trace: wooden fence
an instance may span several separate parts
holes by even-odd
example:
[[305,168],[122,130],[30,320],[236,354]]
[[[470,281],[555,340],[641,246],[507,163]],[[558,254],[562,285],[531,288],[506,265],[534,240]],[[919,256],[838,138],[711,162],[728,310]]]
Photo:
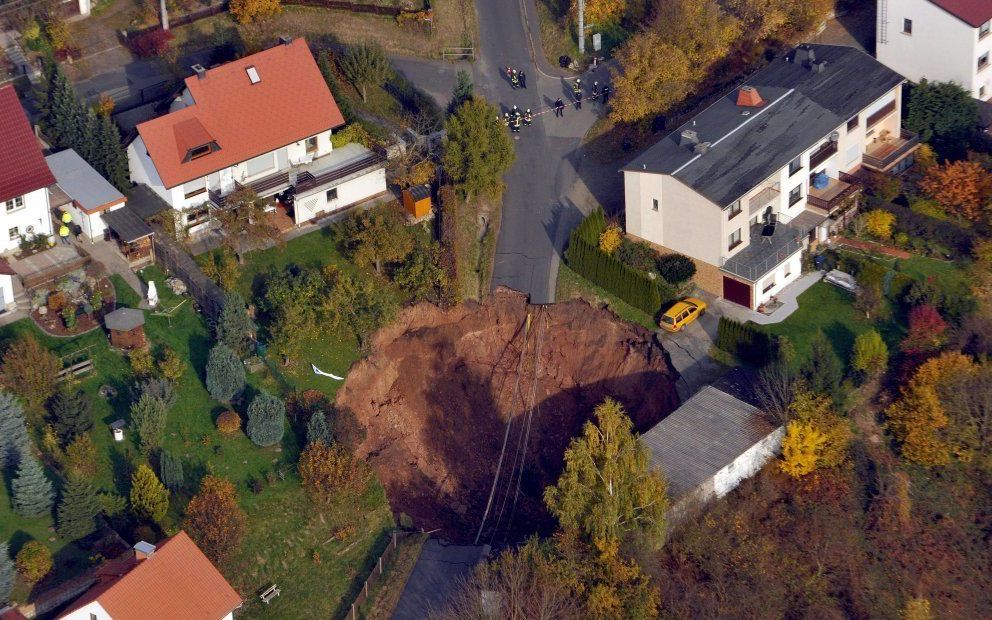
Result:
[[53,281],[64,275],[81,268],[88,264],[92,259],[88,256],[80,256],[69,261],[59,264],[53,265],[37,271],[21,278],[25,289],[33,289]]
[[466,59],[474,61],[475,59],[474,47],[444,47],[442,50],[442,58],[448,60],[453,60]]
[[173,239],[156,224],[155,229],[156,233],[153,237],[153,247],[157,262],[163,266],[170,274],[182,280],[186,285],[190,293],[199,305],[202,313],[207,317],[208,321],[215,321],[223,307],[224,296],[219,287],[205,275],[192,257]]
[[358,610],[361,606],[367,600],[372,589],[382,578],[385,570],[396,557],[398,544],[398,537],[414,534],[419,534],[419,532],[412,532],[394,531],[386,548],[377,560],[376,563],[350,607],[347,617],[353,620],[357,620],[358,616]]
[[396,7],[381,6],[370,4],[355,3],[342,0],[283,0],[283,4],[303,6],[308,6],[342,10],[360,13],[366,13],[386,16],[397,17],[406,11]]

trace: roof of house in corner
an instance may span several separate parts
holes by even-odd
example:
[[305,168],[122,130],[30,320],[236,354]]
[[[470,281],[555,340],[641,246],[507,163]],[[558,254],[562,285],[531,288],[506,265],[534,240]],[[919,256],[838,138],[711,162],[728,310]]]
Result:
[[126,197],[112,185],[71,148],[45,157],[59,187],[87,213],[94,213],[124,202]]
[[[195,75],[186,79],[185,83],[194,104],[138,125],[137,129],[164,185],[171,188],[342,125],[345,121],[304,39],[300,38],[206,71],[202,77]],[[189,149],[215,141],[219,149],[204,156],[184,162]],[[253,66],[259,80],[253,84],[247,70]]]
[[184,531],[159,544],[155,552],[146,559],[134,562],[116,574],[106,574],[103,581],[94,586],[63,613],[62,617],[95,601],[115,620],[141,620],[152,618],[159,620],[219,620],[243,603],[240,597]]
[[[754,108],[741,108],[737,104],[739,86],[633,159],[623,170],[671,175],[721,207],[732,203],[852,117],[905,80],[864,52],[851,47],[811,44],[816,61],[827,61],[824,70],[818,73],[792,61],[795,51],[776,59],[741,85],[755,87],[765,104]],[[687,146],[679,146],[679,137],[684,129],[696,130],[700,142],[711,142],[710,151],[698,156]]]
[[777,429],[767,422],[759,409],[713,386],[705,386],[673,412],[639,437],[648,450],[651,468],[660,470],[668,481],[669,494],[674,500],[692,491]]
[[43,156],[39,142],[33,132],[13,86],[0,87],[0,166],[0,202],[5,201],[54,184],[55,180]]
[[934,4],[955,16],[975,28],[992,19],[992,3],[988,0],[929,0]]

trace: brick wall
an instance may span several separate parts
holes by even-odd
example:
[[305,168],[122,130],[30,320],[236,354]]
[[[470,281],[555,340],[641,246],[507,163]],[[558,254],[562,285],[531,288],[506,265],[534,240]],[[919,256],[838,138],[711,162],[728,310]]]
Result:
[[[722,298],[722,292],[723,272],[716,266],[706,262],[690,257],[696,266],[697,272],[693,279],[696,286],[704,291]],[[679,253],[674,250],[651,242],[631,234],[627,233],[627,237],[634,241],[646,243],[662,255]]]

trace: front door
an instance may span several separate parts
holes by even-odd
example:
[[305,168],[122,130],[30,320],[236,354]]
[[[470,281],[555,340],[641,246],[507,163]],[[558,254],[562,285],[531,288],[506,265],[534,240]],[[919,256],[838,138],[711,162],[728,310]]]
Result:
[[751,309],[751,287],[747,284],[726,276],[723,276],[723,297],[729,301]]

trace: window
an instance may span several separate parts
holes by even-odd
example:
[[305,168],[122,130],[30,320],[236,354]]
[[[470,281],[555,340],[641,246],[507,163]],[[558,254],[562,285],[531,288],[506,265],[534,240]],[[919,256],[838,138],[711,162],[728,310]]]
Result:
[[207,219],[209,212],[207,208],[201,208],[189,212],[186,216],[187,225],[191,226],[202,222]]
[[903,19],[903,28],[902,32],[908,35],[912,35],[913,23],[911,19]]
[[894,111],[896,103],[894,99],[869,116],[866,121],[866,128],[870,128]]
[[184,184],[183,188],[184,190],[184,197],[188,199],[206,192],[207,191],[205,178],[201,178]]
[[23,208],[24,204],[23,197],[19,196],[5,202],[5,209],[7,213]]
[[789,194],[789,205],[790,207],[794,205],[802,199],[802,185],[800,184],[791,190]]
[[732,219],[742,212],[741,200],[738,200],[730,206],[728,214],[728,220]]
[[979,28],[979,39],[983,38],[989,34],[992,29],[992,19],[982,24]]
[[860,116],[856,115],[848,120],[846,127],[847,132],[849,133],[855,129],[859,126],[859,117]]
[[801,156],[791,161],[789,165],[789,176],[793,175],[802,169]]
[[190,148],[188,159],[191,160],[207,155],[211,152],[211,146],[209,144]]
[[10,240],[17,240],[20,236],[18,227],[13,227],[8,230]]
[[772,277],[770,277],[768,282],[765,287],[764,286],[762,293],[766,293],[772,289],[775,285],[775,279],[773,275]]
[[652,204],[652,210],[656,212],[659,211],[659,200],[657,199],[653,199]]
[[980,70],[988,66],[989,62],[989,52],[986,52],[979,57],[977,63],[977,69]]
[[305,144],[306,153],[313,153],[317,151],[317,135],[306,139]]
[[326,202],[330,203],[336,201],[338,198],[338,188],[332,188],[326,191]]
[[275,167],[275,160],[274,153],[267,153],[247,161],[246,164],[246,169],[247,176],[254,176],[269,170]]
[[731,250],[740,245],[742,241],[741,234],[741,229],[739,228],[729,236],[728,241],[728,250]]

